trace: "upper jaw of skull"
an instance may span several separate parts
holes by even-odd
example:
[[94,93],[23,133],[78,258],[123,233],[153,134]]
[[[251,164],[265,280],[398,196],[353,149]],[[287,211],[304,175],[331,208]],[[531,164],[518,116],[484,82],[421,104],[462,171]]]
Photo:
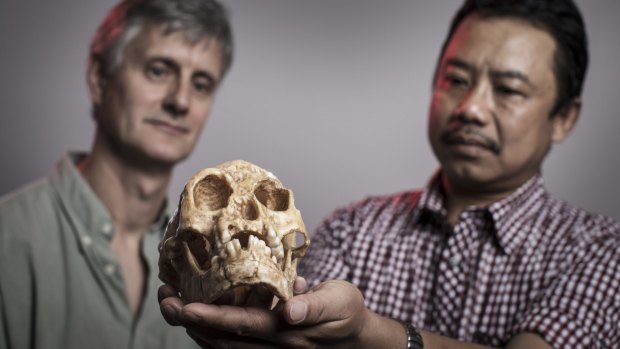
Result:
[[293,246],[285,246],[286,241],[283,242],[272,227],[267,227],[263,229],[253,229],[249,227],[240,228],[229,223],[225,229],[221,229],[219,233],[209,234],[202,234],[193,229],[186,229],[178,234],[178,240],[182,244],[184,253],[188,263],[197,274],[206,274],[213,264],[221,266],[227,264],[244,263],[255,261],[267,265],[275,272],[282,273],[290,262],[292,255],[288,252],[289,258],[285,259],[286,252],[292,250]]

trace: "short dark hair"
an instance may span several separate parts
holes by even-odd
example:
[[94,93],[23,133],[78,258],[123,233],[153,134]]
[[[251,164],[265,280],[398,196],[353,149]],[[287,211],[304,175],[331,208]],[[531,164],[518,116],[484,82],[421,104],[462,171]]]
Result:
[[476,14],[483,18],[516,18],[545,31],[552,36],[556,44],[556,49],[554,55],[554,71],[557,88],[556,102],[550,115],[555,115],[570,104],[573,99],[581,95],[589,59],[587,39],[583,17],[573,0],[466,0],[462,6],[455,15],[451,23],[449,31],[441,50],[435,73],[436,78],[441,61],[447,47],[455,31],[465,18],[472,14]]
[[222,76],[226,73],[232,63],[233,55],[233,39],[227,11],[217,0],[124,0],[111,9],[99,27],[91,43],[90,50],[90,58],[100,61],[103,74],[110,74],[121,62],[124,49],[131,39],[148,26],[155,25],[162,25],[165,33],[181,31],[190,42],[196,42],[206,37],[216,38],[222,49]]

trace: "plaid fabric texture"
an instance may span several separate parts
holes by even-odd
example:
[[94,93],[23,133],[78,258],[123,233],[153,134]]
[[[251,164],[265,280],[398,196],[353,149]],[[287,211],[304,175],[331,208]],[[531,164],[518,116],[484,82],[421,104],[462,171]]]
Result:
[[523,332],[538,333],[555,348],[620,348],[620,223],[604,216],[592,214],[551,197],[545,189],[542,177],[535,176],[510,196],[485,208],[471,208],[461,214],[458,224],[452,226],[447,222],[438,173],[424,191],[405,192],[389,196],[373,197],[337,211],[319,227],[312,237],[312,244],[306,256],[301,259],[298,271],[312,286],[323,280],[344,279],[356,284],[364,295],[368,307],[379,314],[412,323],[421,328],[460,340],[495,346],[505,345],[514,335]]

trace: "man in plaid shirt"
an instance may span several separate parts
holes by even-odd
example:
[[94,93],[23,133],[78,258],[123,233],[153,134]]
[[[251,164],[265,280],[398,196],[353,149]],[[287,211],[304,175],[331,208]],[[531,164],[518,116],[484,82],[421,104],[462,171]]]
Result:
[[[306,281],[298,280],[299,294],[273,311],[198,304],[183,305],[174,296],[162,300],[162,311],[169,321],[187,326],[193,338],[208,347],[245,348],[293,347],[298,348],[467,348],[499,347],[516,348],[620,348],[620,224],[612,219],[587,212],[551,197],[544,186],[540,167],[553,144],[566,139],[580,114],[582,86],[589,56],[582,16],[572,0],[467,0],[454,19],[436,69],[428,132],[431,145],[441,165],[424,190],[372,197],[336,211],[315,233],[308,255],[301,260],[299,272],[313,289],[305,294]],[[161,297],[172,295],[169,288],[163,287]]]

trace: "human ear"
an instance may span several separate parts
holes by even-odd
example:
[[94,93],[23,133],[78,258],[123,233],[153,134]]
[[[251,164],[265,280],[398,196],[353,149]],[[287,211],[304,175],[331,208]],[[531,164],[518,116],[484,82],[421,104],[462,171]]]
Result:
[[89,60],[87,70],[87,82],[90,98],[93,105],[96,106],[100,105],[103,97],[103,91],[105,86],[106,80],[100,62],[96,58],[92,57]]
[[552,141],[556,143],[562,142],[571,132],[577,122],[580,114],[582,103],[581,97],[575,97],[570,103],[570,104],[560,110],[557,114],[552,116]]

